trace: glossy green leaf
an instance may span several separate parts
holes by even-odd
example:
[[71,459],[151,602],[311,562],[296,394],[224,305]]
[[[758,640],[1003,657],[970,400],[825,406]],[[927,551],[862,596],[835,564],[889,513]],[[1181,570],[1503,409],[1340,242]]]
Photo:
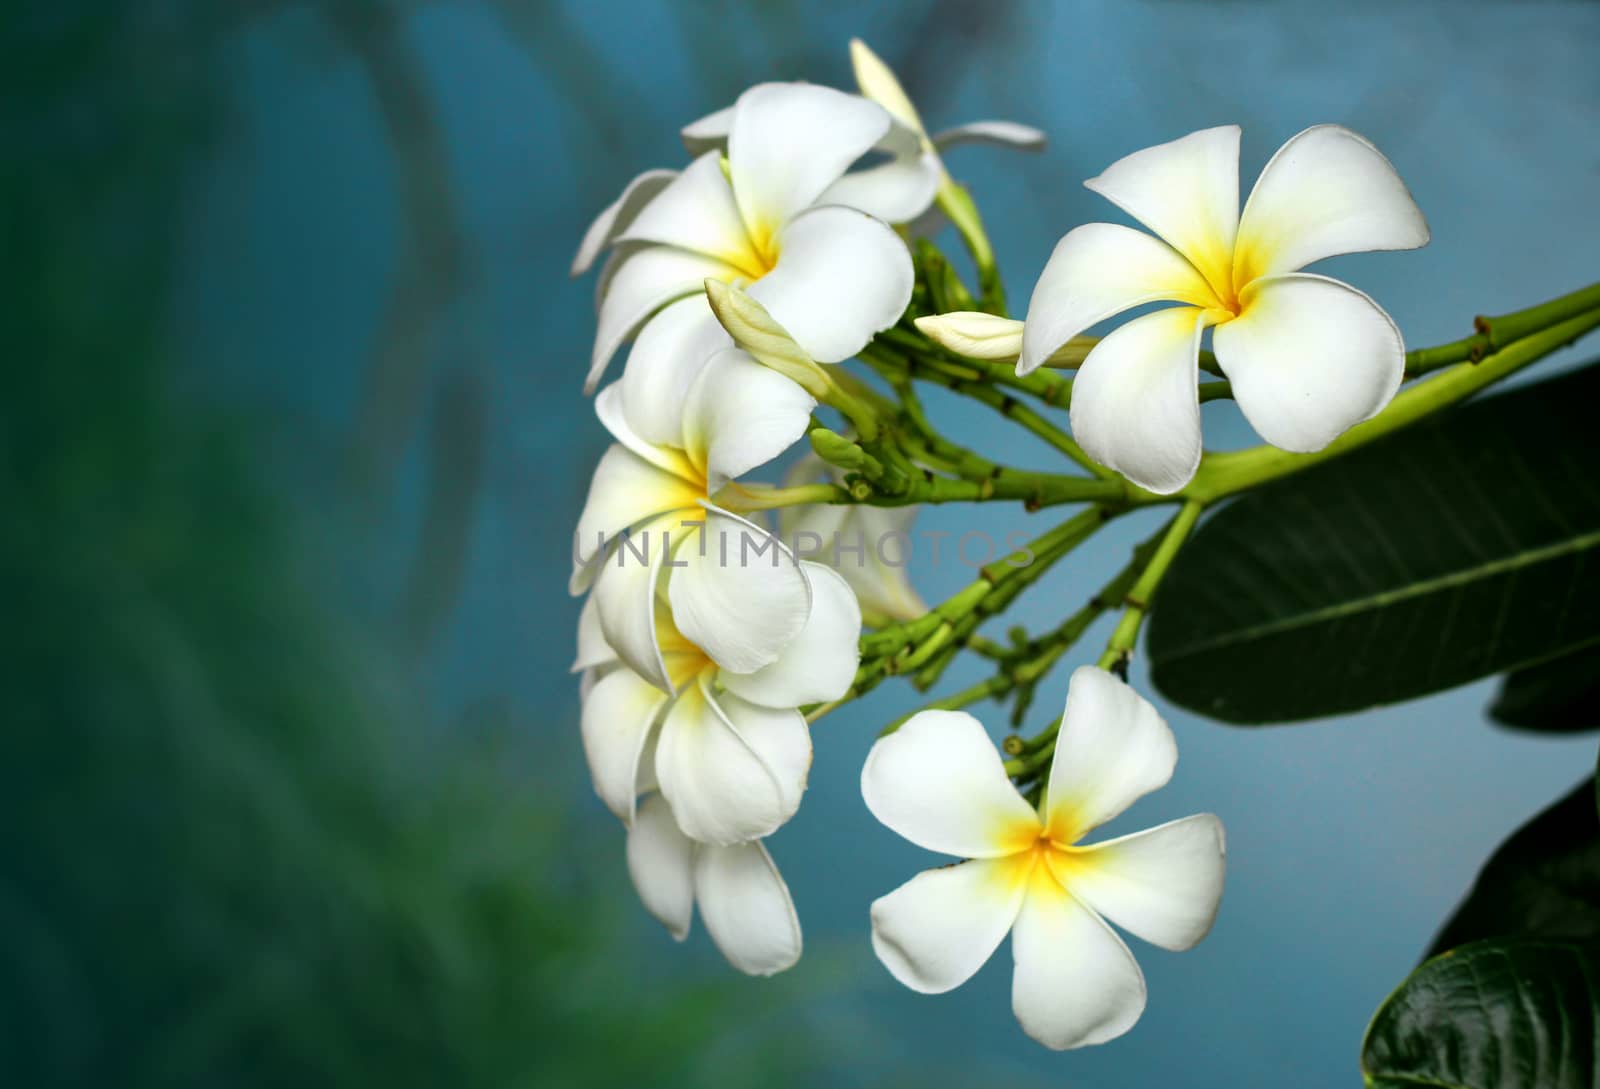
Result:
[[1263,724],[1322,717],[1410,699],[1600,644],[1600,449],[1594,438],[1594,406],[1600,403],[1600,366],[1478,401],[1243,497],[1204,523],[1167,576],[1152,617],[1149,646],[1154,682],[1169,699],[1199,712],[1234,723]]
[[1515,728],[1545,732],[1576,732],[1600,727],[1600,648],[1591,648],[1515,672],[1507,677],[1496,700],[1490,708],[1490,714],[1496,721]]
[[1437,937],[1429,956],[1484,938],[1528,937],[1600,942],[1600,818],[1596,811],[1593,779],[1588,777],[1567,796],[1539,814],[1506,840],[1484,865],[1471,892]]
[[1600,946],[1522,938],[1474,943],[1426,962],[1383,1003],[1372,1021],[1363,1044],[1362,1069],[1369,1089],[1594,1089],[1600,1082],[1596,1048],[1600,1038]]

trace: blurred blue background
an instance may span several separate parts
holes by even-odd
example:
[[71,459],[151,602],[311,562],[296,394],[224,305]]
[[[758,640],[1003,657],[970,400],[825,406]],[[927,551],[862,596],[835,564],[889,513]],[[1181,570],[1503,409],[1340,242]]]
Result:
[[[615,824],[590,794],[577,735],[577,683],[567,672],[579,603],[565,594],[571,529],[606,436],[579,390],[593,328],[592,283],[565,276],[581,230],[638,170],[683,162],[676,129],[768,78],[851,85],[845,44],[859,34],[897,70],[931,127],[1003,117],[1047,130],[1044,155],[961,148],[948,164],[975,192],[1019,311],[1052,245],[1072,225],[1119,214],[1079,184],[1125,153],[1216,123],[1244,125],[1244,186],[1283,140],[1310,123],[1341,122],[1371,138],[1398,166],[1434,229],[1427,250],[1327,263],[1386,306],[1415,346],[1464,336],[1473,314],[1528,305],[1595,279],[1600,175],[1600,4],[892,3],[255,2],[35,7],[7,29],[11,292],[23,307],[6,404],[13,680],[27,691],[5,755],[14,806],[0,907],[15,987],[0,1059],[48,1084],[277,1084],[263,1055],[285,1057],[284,1084],[906,1084],[1334,1086],[1353,1083],[1365,1020],[1414,963],[1494,845],[1593,766],[1593,740],[1516,736],[1486,724],[1487,684],[1360,716],[1265,731],[1223,727],[1168,708],[1183,753],[1176,779],[1117,827],[1215,810],[1229,828],[1229,888],[1213,935],[1182,957],[1139,946],[1152,998],[1137,1030],[1107,1047],[1057,1056],[1029,1044],[1011,1018],[1006,951],[960,991],[926,998],[893,985],[867,946],[867,903],[934,861],[874,823],[859,800],[858,771],[878,725],[925,699],[894,683],[819,723],[807,803],[771,843],[805,925],[807,957],[778,981],[733,979],[701,931],[675,947],[634,902]],[[1003,620],[1045,628],[1107,578],[1152,523],[1132,517],[1076,555]],[[1051,467],[1051,452],[999,417],[929,392],[929,406],[966,444],[1016,464]],[[923,597],[936,601],[972,577],[950,559],[911,568]],[[1254,441],[1230,404],[1206,407],[1210,446]],[[1034,708],[1039,725],[1054,713],[1069,665],[1094,657],[1098,627]],[[984,511],[985,529],[1044,528],[1046,516]],[[972,509],[925,510],[920,528],[963,531]],[[219,887],[262,913],[214,909]],[[982,675],[961,664],[941,693]]]

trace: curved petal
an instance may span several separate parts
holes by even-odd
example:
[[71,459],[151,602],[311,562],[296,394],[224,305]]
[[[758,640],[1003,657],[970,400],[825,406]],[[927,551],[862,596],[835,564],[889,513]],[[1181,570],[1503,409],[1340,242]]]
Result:
[[968,980],[986,962],[1013,925],[1023,900],[1033,859],[1032,852],[998,858],[968,861],[923,872],[871,905],[872,945],[879,959],[899,982],[918,993],[934,994],[948,992]]
[[661,468],[617,443],[606,450],[596,468],[585,504],[578,521],[574,552],[575,569],[571,587],[573,593],[581,592],[595,575],[596,562],[615,542],[619,534],[653,516],[671,511],[695,508],[702,494],[700,490],[682,478]]
[[918,317],[914,322],[918,330],[935,342],[951,351],[969,358],[1013,362],[1021,354],[1025,322],[982,312],[957,311],[943,314]]
[[1209,932],[1217,914],[1224,885],[1225,847],[1222,823],[1212,814],[1203,814],[1177,820],[1148,830],[1100,843],[1051,854],[1051,863],[1057,877],[1076,898],[1107,919],[1150,943],[1176,952],[1192,948]]
[[782,233],[777,264],[768,275],[750,285],[748,291],[813,359],[825,363],[839,362],[858,352],[876,333],[895,324],[909,303],[914,279],[912,263],[905,245],[889,226],[862,212],[838,206],[815,207],[795,218]]
[[569,671],[574,673],[598,668],[617,662],[617,656],[605,639],[599,617],[597,600],[592,594],[585,602],[580,612],[577,634],[577,655]]
[[891,224],[907,223],[917,218],[932,204],[943,176],[943,171],[936,157],[930,154],[916,154],[847,173],[827,189],[817,202],[824,205],[842,205],[859,210]]
[[976,143],[1028,151],[1042,151],[1048,142],[1045,133],[1036,128],[1019,123],[1001,120],[988,120],[967,123],[935,134],[932,138],[933,144],[942,152],[956,146]]
[[1141,970],[1123,941],[1094,913],[1061,888],[1043,865],[1037,868],[1013,929],[1013,1010],[1025,1033],[1048,1048],[1060,1050],[1103,1043],[1127,1032],[1141,1016],[1146,1004],[1146,986]]
[[1405,351],[1402,336],[1392,320],[1372,299],[1352,287],[1325,277],[1300,273],[1254,281],[1245,291],[1241,316],[1215,329],[1213,344],[1219,365],[1232,383],[1234,400],[1257,433],[1272,445],[1295,453],[1320,450],[1351,427],[1384,409],[1403,380]]
[[865,803],[876,819],[903,837],[927,849],[966,858],[996,858],[1022,851],[1037,841],[1041,826],[1037,815],[1009,781],[996,748],[977,719],[962,711],[921,711],[873,746],[862,769],[862,792]]
[[861,94],[884,108],[895,120],[917,132],[923,131],[923,124],[916,110],[893,71],[859,38],[853,38],[850,43],[850,53],[854,77]]
[[774,832],[794,812],[773,771],[711,698],[705,677],[685,689],[667,711],[657,741],[655,769],[658,784],[684,834],[703,843],[732,844],[759,838]]
[[1138,151],[1116,162],[1097,177],[1085,182],[1085,187],[1104,196],[1166,240],[1198,268],[1218,293],[1230,293],[1232,255],[1239,217],[1238,170],[1240,128],[1236,124],[1202,130],[1173,141]]
[[743,518],[707,506],[704,526],[676,552],[668,588],[674,623],[681,632],[723,668],[736,673],[752,673],[774,661],[802,628],[811,609],[811,588],[792,553],[773,535]]
[[753,842],[731,846],[702,845],[697,851],[693,871],[694,889],[703,922],[714,943],[733,967],[751,976],[769,976],[795,965],[802,953],[802,931],[788,888],[762,843]]
[[677,520],[672,516],[649,522],[627,538],[619,542],[598,573],[592,595],[605,641],[629,668],[665,693],[675,690],[657,635],[657,592],[661,571],[672,549],[672,532]]
[[740,276],[739,271],[721,260],[670,246],[647,245],[614,259],[602,274],[605,279],[604,293],[600,299],[597,331],[584,391],[592,394],[612,356],[655,313],[670,302],[702,291],[706,278],[729,280]]
[[1367,251],[1413,249],[1427,244],[1430,235],[1426,220],[1392,164],[1365,138],[1339,125],[1321,125],[1306,129],[1286,142],[1262,170],[1240,219],[1234,259],[1234,286],[1239,290],[1257,277],[1291,272],[1330,256]]
[[1139,798],[1167,784],[1176,765],[1177,751],[1174,735],[1151,703],[1108,671],[1086,665],[1072,673],[1053,760],[1044,817],[1051,841],[1064,847],[1075,843],[1083,834],[1118,815]]
[[778,456],[806,434],[817,400],[794,381],[766,367],[739,348],[730,347],[717,352],[702,369],[686,397],[683,410],[682,445],[712,494],[729,481]]
[[860,609],[855,595],[841,574],[819,564],[806,562],[802,565],[813,589],[813,604],[803,628],[772,663],[753,673],[743,675],[723,670],[720,680],[729,691],[760,706],[793,708],[838,698],[849,688],[859,664]]
[[[596,414],[613,438],[635,454],[693,486],[701,477],[682,450],[645,439],[630,424],[625,415],[625,383],[618,381],[599,391],[595,399]],[[651,326],[659,324],[668,314],[664,311]],[[692,301],[684,299],[684,303],[673,304],[669,311]]]
[[620,386],[622,407],[626,421],[641,439],[654,444],[678,446],[682,445],[683,407],[689,388],[712,355],[733,342],[717,320],[703,290],[663,307],[640,331],[629,353]]
[[747,230],[758,247],[776,235],[790,219],[809,206],[856,161],[886,134],[890,125],[889,113],[870,101],[829,88],[803,83],[766,83],[747,89],[736,102],[728,138],[729,177]]
[[862,610],[871,610],[891,620],[910,620],[924,615],[929,609],[913,587],[905,569],[913,550],[910,529],[919,507],[874,507],[862,505],[845,507],[847,517],[841,533],[853,536],[851,526],[869,544],[866,559],[860,563],[839,563],[838,569],[855,592]]
[[1197,385],[1199,348],[1208,312],[1188,307],[1175,307],[1143,315],[1114,330],[1092,349],[1080,367],[1073,386],[1070,414],[1073,435],[1091,457],[1150,491],[1168,495],[1184,487],[1195,474],[1203,450]]
[[741,218],[727,178],[722,172],[720,153],[713,151],[701,155],[639,212],[631,224],[617,237],[624,242],[652,242],[676,247],[713,257],[740,270],[745,276],[759,277],[766,269],[752,244]]
[[716,708],[750,748],[764,763],[780,790],[783,801],[781,820],[785,822],[797,812],[806,788],[813,755],[809,725],[795,707],[780,708],[763,706],[746,700],[731,691],[721,691],[710,696]]
[[582,742],[596,793],[614,815],[627,824],[633,819],[640,762],[648,738],[668,697],[666,693],[626,668],[609,672],[598,680],[583,703],[581,718]]
[[692,874],[696,846],[678,827],[664,799],[658,794],[647,797],[640,804],[628,834],[626,854],[629,872],[638,895],[649,913],[666,927],[675,940],[683,941],[690,930],[694,901]]
[[577,277],[587,272],[601,252],[625,230],[642,209],[677,176],[677,171],[662,169],[644,171],[631,180],[617,199],[600,213],[586,231],[570,269],[570,276]]
[[1165,242],[1130,228],[1100,222],[1076,227],[1058,242],[1031,296],[1021,344],[1018,374],[1027,374],[1043,364],[1058,348],[1096,323],[1135,306],[1157,301],[1185,302],[1203,309],[1222,305],[1192,264]]
[[680,129],[680,136],[689,154],[697,156],[714,149],[721,150],[726,147],[735,107],[728,106],[694,121]]

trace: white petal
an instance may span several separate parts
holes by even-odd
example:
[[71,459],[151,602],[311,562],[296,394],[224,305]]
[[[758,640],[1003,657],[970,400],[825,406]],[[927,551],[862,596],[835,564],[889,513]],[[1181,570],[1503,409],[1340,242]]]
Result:
[[1427,244],[1430,232],[1422,213],[1391,163],[1366,139],[1339,125],[1320,125],[1305,130],[1286,142],[1263,169],[1241,216],[1235,254],[1234,285],[1241,289],[1255,277],[1291,272],[1329,256],[1367,251],[1413,249]]
[[1156,301],[1181,301],[1205,309],[1222,305],[1193,266],[1172,247],[1142,232],[1113,224],[1095,223],[1077,227],[1059,241],[1031,296],[1023,335],[1018,374],[1027,374],[1045,362],[1058,348],[1096,323],[1135,306]]
[[1199,349],[1207,312],[1188,307],[1175,307],[1146,314],[1119,327],[1094,346],[1081,365],[1073,385],[1070,417],[1073,435],[1091,457],[1152,492],[1169,495],[1187,484],[1197,469],[1202,451],[1201,424],[1197,385]]
[[970,358],[1010,362],[1017,360],[1022,348],[1025,322],[981,312],[958,312],[915,318],[915,326],[934,342],[953,352]]
[[709,507],[705,513],[705,525],[676,552],[668,588],[674,622],[683,635],[703,649],[720,666],[736,673],[751,673],[776,660],[784,647],[799,633],[811,609],[811,591],[805,576],[789,550],[771,534],[743,518]]
[[1041,130],[1019,123],[1001,120],[991,120],[967,123],[941,132],[933,136],[932,141],[941,152],[960,145],[977,143],[1029,151],[1040,151],[1046,146],[1047,138]]
[[622,531],[656,515],[671,511],[695,508],[702,492],[682,478],[655,465],[617,443],[606,450],[596,468],[577,526],[574,557],[576,567],[571,592],[580,592],[595,575],[594,564]]
[[781,708],[764,706],[748,701],[729,690],[712,694],[715,706],[766,766],[779,788],[783,801],[780,821],[787,821],[797,812],[806,788],[813,755],[809,725],[794,706]]
[[738,271],[719,259],[667,246],[650,245],[640,247],[617,260],[615,266],[606,270],[605,292],[599,303],[598,327],[585,387],[585,392],[593,392],[606,366],[623,343],[658,310],[673,301],[702,291],[706,278],[731,279],[739,275]]
[[924,615],[929,608],[916,592],[905,572],[913,546],[910,530],[919,508],[910,506],[886,508],[866,506],[846,506],[847,518],[841,531],[853,541],[858,532],[866,542],[866,558],[860,564],[840,558],[838,568],[852,588],[864,610],[872,610],[891,620],[909,620]]
[[577,655],[569,671],[578,672],[601,668],[617,661],[617,656],[605,639],[598,612],[598,603],[592,594],[586,600],[580,612],[577,636]]
[[737,201],[750,235],[759,243],[777,233],[791,218],[808,207],[858,159],[888,133],[890,117],[881,107],[862,98],[824,87],[801,83],[766,83],[748,89],[736,102],[728,139],[729,174]]
[[963,711],[922,711],[912,717],[895,732],[876,741],[862,770],[862,793],[869,810],[882,823],[901,836],[929,850],[967,858],[994,858],[1012,854],[1036,842],[1041,828],[1037,815],[1010,783],[997,750],[978,720]]
[[646,741],[668,696],[661,690],[624,667],[608,673],[597,681],[582,705],[581,734],[585,753],[596,793],[615,816],[627,823],[633,818],[639,765]]
[[851,61],[855,78],[862,95],[883,107],[899,122],[919,133],[924,128],[918,113],[892,70],[858,37],[850,41]]
[[663,924],[677,941],[683,941],[690,929],[694,900],[692,877],[695,844],[678,829],[668,805],[660,795],[651,795],[641,802],[628,834],[627,853],[628,868],[637,893],[649,913]]
[[651,242],[673,246],[713,257],[740,270],[745,276],[758,277],[766,269],[751,244],[728,181],[721,168],[719,152],[709,152],[698,158],[641,210],[619,240],[623,242]]
[[682,442],[690,459],[707,481],[707,492],[714,493],[730,480],[778,456],[806,434],[817,401],[796,382],[758,363],[742,350],[732,346],[716,353],[704,366],[685,399]]
[[1065,846],[1124,811],[1131,803],[1168,782],[1176,765],[1177,751],[1173,733],[1153,706],[1128,685],[1100,668],[1085,665],[1072,674],[1052,766],[1044,819],[1053,842]]
[[711,309],[703,290],[666,306],[641,329],[629,353],[621,383],[623,412],[628,423],[641,438],[653,444],[682,445],[683,405],[690,387],[711,356],[732,342]]
[[703,117],[683,127],[680,131],[681,138],[689,154],[697,156],[714,149],[720,150],[726,147],[735,107],[729,106]]
[[932,204],[944,174],[936,158],[930,154],[917,154],[848,173],[828,188],[818,200],[819,205],[843,205],[864,212],[888,223],[899,224],[915,220]]
[[1080,901],[1122,928],[1162,948],[1179,951],[1193,947],[1209,932],[1216,916],[1224,885],[1225,865],[1224,833],[1221,823],[1214,815],[1202,814],[1174,821],[1145,831],[1050,856],[1056,876]]
[[672,530],[678,527],[678,516],[671,515],[645,524],[618,545],[600,568],[592,594],[605,640],[627,666],[656,687],[669,692],[674,689],[657,638],[657,590],[662,569],[671,549]]
[[1231,125],[1202,130],[1170,142],[1138,151],[1116,162],[1099,176],[1084,183],[1087,188],[1101,194],[1150,228],[1187,257],[1203,273],[1216,290],[1226,293],[1231,282],[1231,261],[1239,214],[1238,174],[1239,126]]
[[655,771],[662,794],[667,800],[679,827],[693,839],[706,843],[733,844],[765,836],[780,826],[795,811],[772,770],[711,698],[705,677],[686,687],[667,711],[657,742]]
[[1103,1043],[1127,1032],[1141,1016],[1147,1000],[1143,973],[1125,944],[1099,917],[1061,889],[1043,866],[1037,868],[1013,929],[1013,1010],[1027,1035],[1047,1047],[1060,1050]]
[[761,842],[753,842],[732,846],[701,846],[696,853],[693,872],[695,894],[707,932],[733,967],[747,974],[766,977],[791,967],[802,955],[801,927],[787,887]]
[[890,227],[860,211],[836,206],[813,208],[794,219],[783,232],[776,268],[747,290],[812,358],[824,363],[838,362],[855,354],[878,332],[896,323],[910,300],[914,276],[909,251]]
[[804,626],[774,662],[748,675],[724,670],[720,679],[727,689],[743,698],[768,707],[797,707],[838,698],[849,688],[859,664],[860,609],[854,594],[842,575],[822,565],[810,562],[802,564],[813,589],[813,604]]
[[1342,282],[1311,274],[1302,273],[1256,280],[1243,295],[1241,316],[1217,328],[1212,339],[1220,367],[1232,382],[1233,396],[1247,420],[1264,440],[1282,449],[1297,452],[1316,452],[1354,425],[1380,412],[1395,395],[1403,378],[1405,349],[1401,335],[1391,318],[1367,296]]
[[871,905],[872,943],[878,958],[898,981],[914,991],[933,994],[947,992],[968,980],[986,962],[1013,925],[1026,892],[1032,854],[968,861],[923,872]]
[[[595,402],[596,414],[613,437],[630,451],[692,485],[698,481],[699,474],[682,450],[644,438],[632,426],[625,414],[625,382],[619,381],[607,386],[596,395]],[[668,308],[669,311],[695,301],[685,300]],[[658,324],[668,315],[664,311],[650,326]]]
[[677,176],[677,171],[661,169],[644,171],[631,180],[617,199],[599,214],[586,231],[570,269],[570,275],[577,277],[586,273],[602,250],[627,228],[639,211]]

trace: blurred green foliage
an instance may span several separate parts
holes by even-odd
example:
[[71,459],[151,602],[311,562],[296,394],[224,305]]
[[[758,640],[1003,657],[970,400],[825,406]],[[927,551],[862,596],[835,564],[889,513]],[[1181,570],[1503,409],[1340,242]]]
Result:
[[468,730],[425,730],[416,683],[351,627],[300,561],[294,513],[258,478],[247,419],[175,392],[163,336],[182,183],[206,137],[206,30],[113,14],[70,14],[70,7],[17,19],[6,30],[6,116],[16,148],[0,175],[9,342],[0,417],[0,600],[6,604],[0,658],[8,704],[0,746],[0,1084],[51,1086],[555,1086],[785,1083],[822,1062],[824,1050],[791,1024],[782,1036],[758,1028],[786,991],[733,978],[700,985],[650,981],[631,939],[631,891],[577,866],[591,849],[619,853],[621,836],[605,821],[574,827],[562,808],[567,793],[539,782],[537,744],[567,744],[566,724],[520,722],[493,710]]

